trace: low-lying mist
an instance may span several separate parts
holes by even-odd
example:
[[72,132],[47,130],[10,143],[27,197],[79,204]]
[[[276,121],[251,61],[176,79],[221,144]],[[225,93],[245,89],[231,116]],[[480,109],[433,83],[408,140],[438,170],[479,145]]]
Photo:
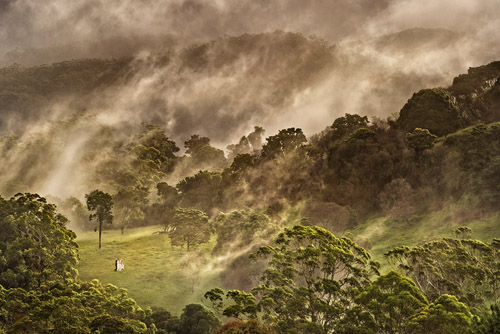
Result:
[[[143,122],[158,125],[183,150],[183,142],[193,134],[210,137],[212,145],[224,150],[230,143],[236,143],[256,126],[263,126],[268,137],[287,127],[300,127],[308,137],[321,131],[335,119],[346,113],[385,118],[397,113],[412,93],[422,88],[450,85],[452,78],[469,67],[493,60],[499,55],[495,31],[499,24],[494,0],[475,6],[466,1],[406,2],[389,1],[360,3],[316,1],[305,4],[298,1],[231,2],[225,1],[209,2],[200,0],[161,2],[152,0],[139,6],[134,2],[77,1],[70,4],[55,0],[46,5],[22,0],[0,2],[0,43],[4,66],[0,97],[2,108],[0,129],[3,135],[5,162],[1,179],[4,189],[19,189],[64,197],[83,194],[97,184],[91,175],[101,159],[131,142],[141,131]],[[130,57],[123,61],[87,64],[83,68],[77,61],[70,71],[63,65],[28,66],[74,58],[122,57]],[[17,87],[11,79],[21,72],[28,78]],[[53,72],[50,81],[44,80],[48,72]]]

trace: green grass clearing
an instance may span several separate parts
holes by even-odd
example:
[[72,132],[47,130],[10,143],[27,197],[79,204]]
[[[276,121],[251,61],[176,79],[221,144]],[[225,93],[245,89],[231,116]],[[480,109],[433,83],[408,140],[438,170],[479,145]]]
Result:
[[[161,306],[175,314],[179,314],[185,305],[191,303],[202,303],[204,293],[210,289],[220,285],[218,271],[211,270],[210,252],[215,242],[214,238],[210,243],[201,245],[188,253],[186,248],[172,247],[167,235],[153,233],[160,230],[159,226],[126,229],[123,236],[119,230],[111,230],[103,231],[102,240],[102,249],[98,250],[98,232],[88,232],[79,234],[77,239],[80,249],[79,277],[83,280],[99,279],[103,283],[110,283],[129,291],[129,295],[137,301],[142,307],[153,306]],[[123,259],[125,269],[121,272],[114,272],[114,262],[117,257]]]
[[[82,280],[98,279],[104,283],[110,283],[128,290],[130,295],[142,306],[161,306],[175,314],[179,314],[185,305],[191,303],[207,303],[202,296],[211,288],[222,286],[218,275],[223,266],[210,256],[211,251],[215,243],[215,237],[208,243],[188,252],[186,248],[172,247],[168,235],[152,234],[160,230],[159,226],[126,229],[123,236],[119,230],[104,231],[102,249],[98,251],[98,233],[88,232],[79,234],[77,240],[80,247],[80,262],[78,269]],[[453,219],[461,209],[461,205],[451,205],[410,223],[402,222],[386,217],[369,220],[348,233],[354,240],[369,251],[373,258],[382,264],[381,272],[385,273],[394,268],[385,259],[383,254],[394,247],[405,245],[414,246],[430,241],[453,236],[453,230],[459,226],[467,226],[473,229],[472,238],[488,242],[495,238],[500,238],[500,219],[498,215],[481,220],[473,220],[458,224]],[[117,257],[123,259],[126,269],[122,272],[114,272],[114,262]]]
[[417,220],[409,223],[395,220],[389,217],[383,217],[367,221],[349,232],[347,236],[352,236],[353,240],[365,248],[372,256],[376,260],[381,263],[381,272],[385,273],[392,269],[396,269],[387,262],[384,257],[384,253],[395,247],[402,246],[416,246],[434,240],[439,240],[445,237],[455,237],[453,231],[460,226],[467,226],[472,229],[472,233],[471,238],[480,240],[486,242],[490,242],[495,238],[500,238],[500,216],[496,215],[485,219],[475,219],[461,223],[457,223],[453,218],[461,209],[461,205],[455,204],[446,207],[440,210],[424,216]]

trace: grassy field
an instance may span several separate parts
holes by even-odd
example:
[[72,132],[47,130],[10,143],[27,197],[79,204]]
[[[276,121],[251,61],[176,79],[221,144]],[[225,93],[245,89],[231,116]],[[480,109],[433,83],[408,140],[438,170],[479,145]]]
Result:
[[454,230],[459,226],[466,226],[472,229],[472,233],[471,238],[480,240],[486,242],[491,242],[493,238],[500,238],[500,217],[497,215],[482,219],[476,219],[461,223],[457,223],[454,219],[460,211],[460,205],[452,205],[435,212],[420,218],[420,220],[407,223],[399,221],[386,217],[370,220],[352,230],[347,234],[355,241],[369,251],[374,258],[382,264],[382,272],[386,272],[393,268],[388,264],[383,255],[387,251],[395,247],[402,246],[414,246],[434,240],[438,240],[444,237],[454,237]]
[[[131,296],[142,306],[161,306],[175,314],[179,314],[187,303],[205,303],[203,296],[209,289],[220,286],[219,273],[223,266],[218,260],[211,257],[210,252],[216,242],[213,238],[209,244],[200,245],[197,249],[187,252],[186,248],[172,247],[167,236],[153,233],[160,230],[160,226],[126,229],[123,236],[118,229],[103,232],[103,245],[101,250],[98,249],[98,233],[90,232],[79,234],[77,240],[80,247],[80,263],[78,267],[81,279],[88,280],[96,278],[105,283],[111,283],[121,288],[126,288]],[[494,238],[500,238],[500,219],[499,215],[479,220],[472,220],[459,224],[454,219],[460,211],[460,206],[450,206],[411,222],[407,223],[387,218],[379,218],[365,222],[346,234],[368,250],[373,257],[382,264],[382,274],[392,269],[382,255],[391,248],[403,245],[414,246],[424,242],[452,236],[455,228],[464,225],[473,229],[472,238],[490,242]],[[114,262],[117,257],[123,259],[126,269],[122,272],[114,272]]]
[[[167,236],[153,233],[161,229],[157,226],[125,230],[122,236],[119,230],[104,231],[102,238],[102,249],[98,250],[98,232],[90,232],[79,234],[77,239],[80,249],[79,277],[83,280],[99,279],[102,283],[111,283],[121,288],[126,288],[131,296],[143,307],[152,306],[161,306],[175,314],[179,314],[185,305],[191,303],[202,303],[204,293],[211,288],[219,286],[218,271],[212,269],[216,264],[209,260],[210,251],[214,244],[213,240],[209,243],[187,252],[186,248],[172,247]],[[117,257],[123,259],[125,269],[121,272],[114,272],[114,262]]]

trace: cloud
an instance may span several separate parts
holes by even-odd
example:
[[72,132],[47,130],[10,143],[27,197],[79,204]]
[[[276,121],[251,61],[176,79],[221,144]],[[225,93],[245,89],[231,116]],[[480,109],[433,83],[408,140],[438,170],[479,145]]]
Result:
[[[78,168],[70,161],[81,159],[80,148],[93,138],[93,129],[109,126],[126,134],[137,132],[141,122],[157,123],[180,145],[192,134],[206,135],[220,148],[236,142],[256,125],[263,126],[269,136],[286,127],[300,127],[310,136],[346,113],[385,117],[398,112],[412,93],[422,88],[450,85],[453,77],[467,71],[468,67],[481,65],[499,58],[500,7],[496,0],[471,1],[461,0],[405,0],[357,1],[339,0],[245,0],[241,1],[175,0],[168,1],[150,0],[78,0],[70,1],[0,0],[0,64],[19,62],[30,65],[83,57],[115,57],[135,55],[133,75],[126,82],[95,92],[84,100],[87,116],[78,121],[78,131],[68,130],[72,135],[59,134],[62,139],[56,143],[48,141],[50,156],[55,162],[49,166],[66,180],[78,178],[79,192],[86,180],[77,177]],[[74,190],[64,189],[65,183],[53,176],[33,175],[37,189],[65,196]],[[70,97],[69,102],[51,100],[44,110],[53,110],[52,121],[75,113]],[[30,134],[38,133],[45,137],[44,123],[24,123],[22,118],[8,120],[5,124],[23,125],[28,132],[20,140],[27,142]],[[155,61],[158,53],[168,51],[171,56],[168,62]],[[283,33],[275,30],[296,32],[302,35]],[[29,160],[17,158],[20,165]]]
[[[314,34],[332,41],[339,40],[359,30],[367,20],[381,11],[388,5],[388,1],[338,1],[318,0],[312,1],[290,0],[231,1],[183,0],[162,1],[156,0],[130,1],[116,0],[78,0],[72,1],[54,0],[41,2],[32,0],[18,0],[16,1],[3,1],[0,17],[0,55],[15,49],[36,49],[54,46],[70,45],[84,41],[88,43],[120,37],[126,37],[136,42],[139,49],[146,48],[144,38],[151,39],[150,43],[155,44],[154,36],[169,36],[182,45],[213,39],[225,35],[239,35],[245,33],[259,33],[278,29],[303,33],[307,36]],[[109,49],[113,49],[114,45],[109,45]]]
[[307,36],[315,34],[332,42],[348,39],[392,33],[414,27],[441,28],[470,33],[479,33],[490,26],[493,21],[498,28],[499,7],[496,0],[469,1],[465,0],[418,1],[414,0],[358,0],[354,1],[342,0],[256,0],[231,1],[227,0],[210,1],[206,0],[172,0],[168,1],[152,0],[75,0],[70,2],[62,0],[37,1],[33,0],[1,0],[0,5],[0,54],[13,49],[42,48],[52,45],[63,45],[86,41],[106,40],[113,37],[127,38],[144,47],[142,39],[146,36],[171,36],[184,45],[195,42],[205,41],[225,35],[239,35],[245,33],[259,33],[278,29],[302,33]]

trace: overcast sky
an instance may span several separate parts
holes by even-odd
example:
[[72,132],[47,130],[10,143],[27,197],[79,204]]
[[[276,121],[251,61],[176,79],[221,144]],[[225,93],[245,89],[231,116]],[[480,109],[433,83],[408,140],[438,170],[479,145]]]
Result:
[[279,30],[300,32],[306,35],[317,35],[332,42],[337,42],[344,39],[363,39],[415,27],[442,28],[468,33],[484,39],[494,39],[500,30],[500,4],[498,0],[298,0],[102,0],[0,0],[0,55],[16,48],[40,48],[84,41],[95,41],[118,36],[143,46],[145,36],[171,36],[180,44],[209,40],[226,34],[233,35]]

